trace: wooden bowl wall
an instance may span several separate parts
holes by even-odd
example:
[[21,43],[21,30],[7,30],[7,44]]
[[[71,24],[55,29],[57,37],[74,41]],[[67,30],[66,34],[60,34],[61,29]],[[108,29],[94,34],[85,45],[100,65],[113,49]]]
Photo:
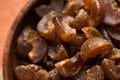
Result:
[[18,37],[20,34],[20,33],[25,26],[30,26],[34,28],[35,28],[37,24],[40,19],[35,12],[35,10],[34,9],[41,4],[46,3],[48,4],[50,0],[29,0],[27,3],[19,13],[14,22],[13,25],[12,25],[7,38],[4,50],[3,61],[3,80],[17,80],[14,73],[14,69],[18,64],[19,66],[19,59],[17,55],[16,54],[16,41]]

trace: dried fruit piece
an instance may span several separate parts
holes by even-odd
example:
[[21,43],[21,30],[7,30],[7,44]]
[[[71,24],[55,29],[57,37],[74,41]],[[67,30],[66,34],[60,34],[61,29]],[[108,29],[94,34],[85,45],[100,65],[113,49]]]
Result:
[[80,54],[83,60],[84,61],[89,60],[87,59],[93,58],[100,54],[107,55],[105,54],[109,54],[112,49],[112,44],[108,41],[103,38],[99,37],[91,37],[89,38],[85,41],[81,47],[81,49]]
[[74,16],[76,12],[77,13],[81,7],[82,3],[84,0],[68,0],[68,1],[65,6],[62,12],[64,16],[65,15],[70,16]]
[[117,68],[118,70],[117,66],[116,66],[114,61],[109,59],[104,59],[102,62],[102,68],[106,76],[111,80],[120,80],[120,75],[119,77],[120,72],[118,72]]
[[95,37],[95,36],[99,37],[103,36],[101,34],[96,28],[92,27],[86,27],[82,28],[82,30],[88,39],[90,37]]
[[39,62],[45,57],[47,49],[47,44],[45,40],[41,37],[39,35],[35,30],[30,30],[28,34],[27,41],[29,43],[32,45],[32,50],[28,53],[30,60],[34,63],[38,63]]
[[18,55],[23,59],[28,61],[29,59],[28,54],[32,48],[30,42],[29,44],[26,40],[31,29],[29,28],[31,27],[26,27],[21,33],[19,37],[18,38],[17,43],[17,47]]
[[90,10],[89,21],[89,26],[93,26],[94,27],[101,23],[103,21],[105,14],[105,9],[106,11],[105,6],[104,0],[86,0],[84,3],[84,5],[85,9]]
[[104,19],[104,23],[111,26],[115,26],[120,24],[120,8],[117,8],[113,7],[113,2],[112,1],[114,0],[104,0],[106,9],[105,18]]
[[80,29],[86,26],[88,26],[88,16],[87,12],[83,9],[82,9],[80,10],[79,11],[79,12],[76,16],[73,22],[72,21],[70,25],[72,25],[70,26],[76,29],[77,30],[82,30]]
[[76,35],[76,30],[75,29],[70,27],[70,24],[72,20],[73,22],[73,18],[69,16],[63,16],[65,17],[56,18],[55,20],[56,32],[59,38],[62,40],[67,42],[72,40],[72,38],[73,40]]
[[56,69],[59,71],[62,76],[66,77],[70,77],[74,76],[79,72],[83,65],[82,61],[80,57],[79,53],[78,53],[70,59],[67,59],[59,62],[55,64]]
[[102,69],[99,65],[96,65],[91,68],[87,70],[87,79],[85,80],[104,80],[104,73]]
[[35,75],[34,80],[50,80],[49,75],[49,74],[46,70],[42,69],[41,69],[35,73]]
[[48,53],[48,54],[52,60],[59,61],[69,58],[68,54],[63,45],[56,44],[58,45],[53,45],[49,46]]
[[18,80],[34,80],[35,73],[42,68],[39,66],[37,66],[33,64],[31,64],[24,66],[22,65],[15,68],[15,73]]
[[46,39],[51,40],[55,40],[55,26],[53,22],[53,21],[55,17],[55,16],[54,12],[50,12],[50,13],[42,18],[39,22],[37,26],[37,29],[41,36],[45,38]]

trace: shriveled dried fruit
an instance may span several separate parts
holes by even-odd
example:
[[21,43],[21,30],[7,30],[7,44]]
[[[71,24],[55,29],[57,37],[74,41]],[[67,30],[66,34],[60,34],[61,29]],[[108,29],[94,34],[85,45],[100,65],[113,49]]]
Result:
[[49,75],[49,74],[46,70],[42,69],[41,69],[35,73],[35,75],[34,80],[50,80]]
[[81,8],[82,2],[85,0],[68,0],[68,2],[65,6],[62,12],[64,16],[65,15],[74,16],[79,10]]
[[90,10],[89,21],[89,26],[93,26],[94,27],[101,23],[103,21],[105,14],[105,9],[106,11],[105,6],[104,0],[86,0],[84,3],[84,5],[85,9]]
[[82,30],[86,36],[87,38],[92,37],[102,37],[101,33],[95,28],[93,27],[86,27],[82,28]]
[[105,24],[106,22],[106,24],[111,26],[115,26],[120,24],[120,8],[117,8],[113,7],[113,2],[112,1],[114,0],[104,0],[105,4],[106,10],[104,21]]
[[96,65],[91,68],[87,70],[87,79],[85,80],[104,80],[104,73],[102,69],[99,65]]
[[60,38],[62,40],[67,42],[72,40],[72,38],[73,40],[76,35],[76,30],[75,29],[70,27],[70,24],[73,20],[73,18],[69,16],[63,16],[65,17],[60,17],[55,19],[56,32],[57,34]]
[[49,46],[48,53],[48,54],[52,60],[59,61],[69,58],[68,54],[63,45],[56,44],[58,45],[53,45]]
[[27,41],[29,43],[32,45],[32,50],[28,53],[30,60],[34,63],[38,63],[39,62],[45,57],[47,49],[47,44],[45,40],[41,37],[39,35],[36,31],[31,29],[28,34]]
[[62,76],[56,68],[52,69],[49,73],[50,77],[51,80],[69,80],[69,78],[66,78]]
[[31,27],[26,27],[21,33],[19,37],[18,36],[17,45],[17,51],[19,52],[17,52],[20,57],[25,60],[29,60],[28,54],[32,48],[30,44],[30,42],[29,44],[26,40],[31,29],[29,28]]
[[86,26],[88,26],[88,16],[87,12],[83,9],[82,8],[76,16],[73,22],[72,21],[70,25],[72,25],[70,26],[76,29],[77,30],[82,30],[80,29]]
[[15,68],[15,73],[18,80],[34,80],[35,73],[42,68],[33,64],[29,64],[31,65],[25,65],[27,66],[22,65]]
[[51,40],[55,40],[55,26],[53,22],[53,21],[55,17],[55,16],[54,12],[50,12],[50,13],[42,18],[39,22],[37,26],[37,29],[41,36],[45,38],[46,39]]
[[88,59],[96,57],[98,55],[103,54],[104,55],[109,54],[112,49],[112,44],[108,41],[103,38],[99,37],[91,37],[89,38],[85,41],[81,47],[81,49],[80,54],[83,60],[84,61],[88,60]]
[[120,73],[120,72],[118,72],[117,68],[118,70],[117,66],[116,66],[114,61],[109,59],[104,59],[102,62],[102,68],[106,76],[111,80],[120,80],[120,75],[119,77]]
[[70,59],[67,59],[59,62],[55,64],[56,69],[59,71],[62,76],[66,77],[70,77],[74,76],[79,72],[83,65],[81,58],[78,52],[77,54]]

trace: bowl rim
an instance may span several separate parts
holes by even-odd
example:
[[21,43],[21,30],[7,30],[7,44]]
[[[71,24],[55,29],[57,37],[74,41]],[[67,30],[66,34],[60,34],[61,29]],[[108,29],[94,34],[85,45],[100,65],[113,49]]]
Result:
[[9,80],[8,75],[9,75],[8,72],[8,63],[7,65],[8,61],[8,55],[10,51],[11,42],[12,42],[14,34],[19,24],[22,20],[23,18],[31,7],[39,0],[28,0],[28,1],[19,12],[16,17],[13,23],[12,22],[12,26],[11,26],[7,36],[6,41],[4,46],[3,55],[2,64],[3,70],[2,68],[3,72],[2,70],[3,74],[3,80]]

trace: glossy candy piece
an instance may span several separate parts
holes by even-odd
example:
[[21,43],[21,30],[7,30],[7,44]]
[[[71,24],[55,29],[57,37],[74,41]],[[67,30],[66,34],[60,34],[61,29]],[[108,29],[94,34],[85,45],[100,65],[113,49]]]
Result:
[[49,13],[42,18],[39,22],[37,26],[37,29],[40,35],[44,38],[51,41],[55,40],[55,26],[53,22],[53,21],[55,17],[55,13],[53,12],[51,12]]
[[71,25],[70,23],[71,27],[75,28],[77,30],[81,30],[81,28],[88,26],[88,14],[87,13],[84,9],[80,9],[78,13],[75,17],[74,21],[72,23],[71,21]]
[[78,53],[70,59],[66,59],[55,64],[56,69],[59,71],[62,76],[66,77],[70,77],[74,76],[79,72],[83,65],[82,61],[80,57],[79,53]]
[[70,24],[72,20],[73,22],[73,18],[69,16],[65,16],[63,17],[57,17],[55,20],[56,32],[58,37],[62,40],[66,42],[68,42],[72,40],[72,38],[73,40],[76,35],[76,30],[75,29],[70,27]]
[[87,79],[85,80],[104,80],[104,73],[102,69],[99,65],[96,65],[86,71],[87,75]]
[[102,68],[105,74],[109,79],[114,80],[120,80],[120,72],[118,70],[117,66],[115,65],[115,61],[108,59],[104,59],[102,62]]
[[41,69],[35,73],[34,80],[50,80],[49,74],[46,70],[42,69]]
[[112,49],[112,44],[108,41],[103,38],[99,37],[91,37],[89,38],[85,41],[81,47],[80,54],[83,60],[84,61],[88,60],[88,59],[96,57],[96,56],[102,54],[100,55],[104,55],[109,54]]
[[48,53],[48,54],[52,60],[57,61],[61,61],[65,59],[69,58],[68,54],[66,50],[63,45],[62,45],[56,44],[58,45],[53,45],[49,46]]
[[31,30],[31,28],[30,27],[26,27],[21,33],[19,37],[18,36],[17,45],[17,54],[24,60],[25,60],[29,61],[29,57],[28,54],[32,48],[31,44],[27,42],[27,38],[29,33]]
[[37,63],[42,61],[46,54],[47,50],[47,44],[45,40],[41,37],[40,36],[37,32],[37,31],[31,29],[29,33],[28,32],[27,42],[31,44],[32,45],[32,49],[31,50],[28,54],[29,57],[32,62],[33,63]]
[[[84,4],[84,8],[90,11],[89,18],[89,26],[95,27],[96,26],[102,22],[104,18],[105,14],[105,9],[106,11],[105,6],[104,0],[85,0]],[[91,7],[91,5],[92,5],[92,6]]]

